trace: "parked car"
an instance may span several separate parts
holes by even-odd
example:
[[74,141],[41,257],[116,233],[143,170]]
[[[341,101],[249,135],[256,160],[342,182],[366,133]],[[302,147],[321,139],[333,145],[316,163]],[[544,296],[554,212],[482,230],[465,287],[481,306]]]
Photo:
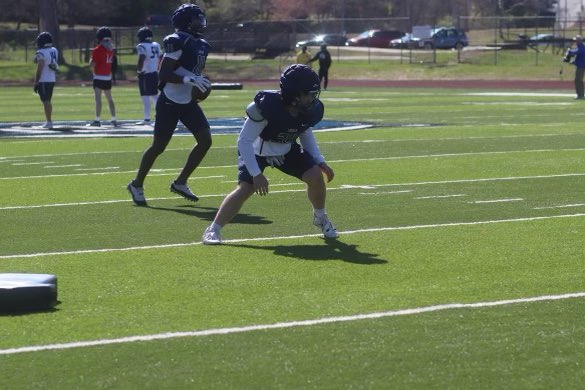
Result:
[[411,47],[415,41],[416,40],[411,33],[406,33],[405,35],[400,38],[394,39],[391,40],[389,46],[391,48],[400,48],[402,49]]
[[338,34],[319,34],[321,35],[316,35],[311,38],[307,40],[300,41],[296,43],[296,47],[299,48],[303,46],[319,46],[325,44],[331,46],[344,46],[348,40],[345,36]]
[[420,36],[413,40],[413,44],[417,47],[429,50],[434,49],[449,49],[453,48],[459,50],[468,45],[468,40],[464,31],[452,28],[439,27],[441,28],[432,29],[429,37]]
[[371,47],[388,48],[391,40],[402,37],[404,34],[403,32],[396,30],[369,30],[362,33],[355,37],[351,38],[347,41],[346,45],[351,46],[360,46]]

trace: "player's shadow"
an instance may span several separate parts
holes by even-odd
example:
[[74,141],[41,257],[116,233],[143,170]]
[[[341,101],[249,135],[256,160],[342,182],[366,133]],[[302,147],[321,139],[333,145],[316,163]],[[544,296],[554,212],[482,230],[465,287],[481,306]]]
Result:
[[[145,206],[145,207],[153,210],[166,211],[170,211],[212,222],[217,212],[217,208],[189,205],[184,206],[170,207]],[[266,219],[264,217],[247,214],[238,214],[233,219],[231,223],[250,224],[270,224],[274,222]]]
[[363,265],[368,265],[385,264],[389,261],[379,258],[378,254],[364,252],[360,252],[357,248],[359,246],[352,244],[347,244],[341,241],[334,239],[324,239],[325,245],[285,245],[263,246],[235,243],[229,245],[238,247],[273,251],[275,255],[293,258],[299,260],[321,261],[330,260],[340,260],[346,262]]

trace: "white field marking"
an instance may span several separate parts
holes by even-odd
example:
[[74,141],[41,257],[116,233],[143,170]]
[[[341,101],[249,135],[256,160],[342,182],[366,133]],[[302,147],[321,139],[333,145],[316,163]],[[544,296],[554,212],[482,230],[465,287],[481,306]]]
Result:
[[[417,186],[425,185],[446,184],[468,183],[479,182],[502,181],[555,178],[560,177],[576,177],[585,176],[585,173],[575,173],[573,174],[543,175],[533,176],[506,177],[494,178],[470,179],[418,182],[401,183],[366,185],[348,185],[344,184],[337,187],[328,187],[329,191],[335,190],[358,189],[374,189],[384,187]],[[0,211],[5,210],[51,207],[73,206],[86,205],[94,205],[114,203],[132,202],[128,199],[112,200],[89,202],[80,202],[53,204],[37,205],[9,206],[0,207]],[[271,191],[270,194],[274,194],[305,191],[305,189],[289,190]],[[210,194],[208,195],[199,195],[200,198],[225,197],[227,194]],[[205,177],[192,177],[191,180],[196,179],[223,178],[226,176],[209,176]],[[176,199],[176,197],[165,197],[161,198],[149,198],[152,200],[161,200]]]
[[504,101],[498,102],[464,102],[463,105],[504,105],[508,106],[512,105],[521,106],[563,106],[575,104],[572,102],[547,102],[525,101],[518,101],[514,102]]
[[94,168],[78,168],[74,170],[77,171],[86,171],[103,170],[115,170],[121,168],[119,167],[96,167]]
[[390,100],[387,98],[326,98],[322,99],[319,99],[323,101],[336,102],[346,102],[367,101],[385,101]]
[[47,166],[43,167],[48,169],[51,168],[61,168],[78,167],[83,166],[83,164],[70,164],[68,165],[61,165]]
[[451,303],[397,310],[344,316],[329,317],[307,320],[302,320],[226,328],[217,328],[178,332],[170,332],[146,335],[72,342],[67,343],[51,344],[0,349],[0,355],[12,355],[21,353],[38,352],[52,350],[61,350],[138,342],[144,342],[191,337],[200,337],[280,329],[295,328],[364,320],[373,320],[382,318],[421,314],[449,310],[487,308],[519,304],[552,301],[581,298],[585,298],[585,292],[575,292],[555,295],[548,295],[493,301],[489,301],[470,303]]
[[580,207],[585,206],[585,203],[580,203],[576,204],[559,205],[555,206],[539,207],[534,207],[533,209],[539,210],[546,209],[565,208]]
[[372,192],[361,192],[358,194],[363,195],[377,195],[394,194],[409,193],[413,191],[411,190],[400,190],[398,191],[390,191]]
[[439,199],[443,198],[460,197],[464,197],[468,195],[464,194],[453,194],[451,195],[443,195],[431,196],[415,197],[414,199],[418,200],[425,199]]
[[54,164],[54,162],[15,162],[17,163],[12,163],[13,166],[18,166],[35,165],[52,164]]
[[[531,217],[481,221],[469,222],[458,222],[438,224],[416,225],[392,227],[370,228],[346,231],[340,231],[339,233],[345,235],[375,232],[398,231],[448,227],[473,226],[503,223],[526,222],[564,218],[574,218],[585,217],[585,213],[578,213],[576,214],[570,214],[550,216]],[[92,249],[71,251],[53,252],[46,252],[25,254],[7,255],[0,255],[0,259],[31,258],[100,253],[123,252],[130,251],[149,250],[202,245],[201,241],[196,242],[165,244],[119,248],[114,248]],[[279,240],[300,239],[315,237],[322,237],[321,233],[313,234],[283,236],[261,237],[223,240],[224,244],[235,243],[265,241]]]
[[343,163],[348,162],[371,161],[387,161],[391,160],[414,159],[449,157],[464,157],[469,156],[492,155],[498,155],[520,153],[543,153],[558,152],[581,151],[585,151],[585,148],[570,148],[568,149],[542,149],[526,150],[504,151],[476,152],[454,153],[447,153],[428,155],[395,156],[389,157],[365,158],[359,159],[361,158],[342,160],[331,160],[327,162]]
[[508,199],[503,199],[485,200],[481,200],[469,202],[468,203],[476,204],[491,203],[498,203],[513,202],[522,201],[525,199],[521,198],[506,198]]
[[22,159],[16,159],[0,158],[0,163],[9,163],[22,162],[26,160]]
[[464,93],[460,95],[465,96],[498,96],[502,97],[505,96],[509,96],[513,97],[516,96],[523,97],[521,96],[534,97],[574,97],[574,94],[560,93],[539,93],[527,92],[523,93],[519,92],[476,92],[472,93]]

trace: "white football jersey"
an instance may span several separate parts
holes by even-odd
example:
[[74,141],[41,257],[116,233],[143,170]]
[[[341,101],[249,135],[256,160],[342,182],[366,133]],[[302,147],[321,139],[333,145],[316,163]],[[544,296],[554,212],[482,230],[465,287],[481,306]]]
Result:
[[142,42],[137,45],[136,48],[138,56],[144,55],[145,59],[141,73],[150,73],[158,71],[159,62],[162,55],[160,45],[156,42]]
[[[49,46],[37,50],[35,54],[34,62],[36,63],[43,62],[43,66],[41,70],[41,74],[38,82],[56,82],[56,74],[55,70],[58,66],[58,51],[55,47]],[[50,64],[55,68],[51,69]]]

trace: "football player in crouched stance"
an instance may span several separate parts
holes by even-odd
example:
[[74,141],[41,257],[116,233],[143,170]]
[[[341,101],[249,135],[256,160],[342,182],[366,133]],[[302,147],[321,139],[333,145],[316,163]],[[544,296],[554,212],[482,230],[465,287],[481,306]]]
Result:
[[[280,91],[261,91],[255,97],[253,102],[246,109],[247,117],[238,138],[238,185],[222,202],[212,224],[205,231],[202,238],[203,244],[218,244],[222,243],[221,230],[239,211],[245,202],[255,193],[261,196],[267,195],[269,191],[269,183],[263,172],[267,166],[271,166],[306,183],[308,197],[313,209],[313,224],[321,228],[325,238],[338,238],[338,233],[325,212],[326,187],[322,171],[326,174],[328,181],[333,180],[334,172],[327,164],[321,153],[311,128],[323,119],[324,107],[319,99],[320,89],[320,81],[318,75],[307,65],[295,64],[288,67],[280,76]],[[295,140],[300,139],[300,146]]]
[[201,37],[207,25],[205,14],[197,5],[187,3],[177,7],[172,16],[172,22],[176,32],[165,37],[163,44],[165,53],[160,66],[159,79],[161,92],[156,105],[156,117],[153,142],[143,155],[140,166],[135,178],[126,186],[135,204],[142,206],[147,204],[144,194],[143,182],[159,155],[163,153],[171,139],[179,119],[196,138],[196,144],[190,153],[184,167],[176,179],[170,185],[170,191],[192,201],[197,201],[198,197],[188,187],[187,180],[203,159],[212,144],[210,128],[208,121],[200,106],[192,98],[192,88],[197,88],[204,93],[211,87],[209,80],[202,75],[210,45]]

